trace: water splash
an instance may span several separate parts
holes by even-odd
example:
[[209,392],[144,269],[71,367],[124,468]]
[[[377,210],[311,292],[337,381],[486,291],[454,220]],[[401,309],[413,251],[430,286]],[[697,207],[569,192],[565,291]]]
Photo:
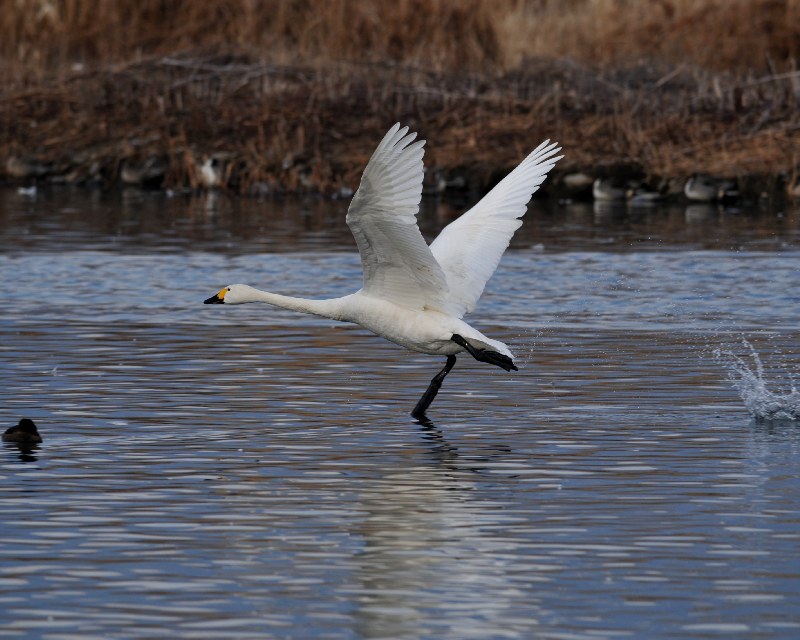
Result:
[[757,421],[782,421],[787,420],[800,421],[800,392],[796,387],[793,374],[785,369],[780,374],[780,378],[772,383],[778,387],[777,391],[770,391],[763,363],[757,351],[744,337],[741,344],[749,353],[749,358],[739,356],[731,349],[720,347],[714,350],[714,358],[727,369],[728,377],[744,402],[746,407]]

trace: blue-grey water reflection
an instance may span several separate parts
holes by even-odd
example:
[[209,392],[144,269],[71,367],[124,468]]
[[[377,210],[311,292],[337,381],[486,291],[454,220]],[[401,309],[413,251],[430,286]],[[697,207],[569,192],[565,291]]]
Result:
[[[673,208],[603,214],[587,208],[542,211],[530,218],[471,319],[490,335],[509,343],[523,364],[513,375],[461,358],[430,410],[431,423],[419,424],[406,415],[441,362],[401,350],[358,329],[262,306],[226,308],[201,304],[218,287],[234,280],[308,297],[338,295],[356,288],[361,272],[342,218],[346,203],[264,203],[133,194],[124,199],[63,192],[30,197],[0,193],[0,273],[6,289],[0,323],[0,394],[4,429],[24,416],[34,418],[46,440],[34,451],[0,448],[0,638],[304,638],[793,638],[800,634],[800,424],[754,422],[711,353],[719,343],[747,335],[768,366],[800,372],[797,214],[692,213]],[[452,214],[443,206],[426,212],[425,229],[432,233]]]

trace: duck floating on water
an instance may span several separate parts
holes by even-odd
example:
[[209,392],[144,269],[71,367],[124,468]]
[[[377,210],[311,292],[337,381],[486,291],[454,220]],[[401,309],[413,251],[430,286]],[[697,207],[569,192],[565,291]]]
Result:
[[13,443],[20,445],[31,445],[41,443],[43,440],[37,429],[36,424],[30,419],[24,418],[19,421],[17,425],[9,428],[2,434],[2,442]]
[[705,174],[694,174],[687,181],[684,186],[684,194],[690,201],[699,202],[719,202],[737,198],[739,194],[735,181],[730,179],[718,178]]
[[627,200],[631,191],[628,182],[613,178],[598,178],[594,180],[592,187],[592,195],[595,201],[602,201],[606,202]]
[[592,185],[592,194],[595,201],[600,202],[628,202],[635,205],[652,203],[662,198],[661,194],[656,191],[649,189],[639,180],[612,178],[597,178]]
[[794,182],[794,183],[787,186],[787,189],[789,196],[795,199],[800,199],[800,176]]

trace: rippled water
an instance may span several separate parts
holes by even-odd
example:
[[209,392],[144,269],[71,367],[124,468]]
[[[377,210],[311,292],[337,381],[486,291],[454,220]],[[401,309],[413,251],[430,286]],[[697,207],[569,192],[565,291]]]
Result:
[[[343,220],[344,204],[189,199],[143,194],[117,197],[58,192],[30,198],[0,193],[0,270],[6,290],[0,325],[0,406],[6,427],[24,416],[35,419],[45,440],[36,450],[0,449],[0,638],[545,638],[796,638],[800,628],[800,423],[754,421],[713,351],[747,336],[769,370],[800,373],[800,238],[797,214],[714,211],[703,217],[678,209],[608,212],[579,208],[533,212],[470,320],[489,335],[509,343],[522,365],[514,375],[461,358],[430,410],[431,423],[419,424],[407,415],[441,362],[385,344],[362,330],[263,306],[202,306],[202,300],[227,282],[243,281],[278,291],[320,298],[352,291],[361,271]],[[441,206],[426,213],[424,227],[435,231],[451,214]]]

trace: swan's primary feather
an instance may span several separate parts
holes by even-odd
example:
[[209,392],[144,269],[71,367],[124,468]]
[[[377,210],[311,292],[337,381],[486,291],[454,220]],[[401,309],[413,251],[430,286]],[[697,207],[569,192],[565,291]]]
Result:
[[363,268],[363,292],[370,296],[386,300],[411,309],[422,309],[431,302],[442,299],[448,289],[446,277],[420,232],[416,220],[422,193],[424,141],[413,142],[417,133],[408,134],[408,127],[400,128],[399,122],[391,128],[376,149],[364,170],[360,185],[349,207],[346,220],[357,242]]
[[522,223],[520,219],[525,213],[532,194],[537,191],[549,171],[562,156],[555,156],[561,148],[548,140],[542,143],[520,164],[471,209],[443,229],[430,247],[432,254],[446,275],[449,289],[443,307],[450,313],[459,318],[473,310],[489,279],[495,270],[514,233]]

